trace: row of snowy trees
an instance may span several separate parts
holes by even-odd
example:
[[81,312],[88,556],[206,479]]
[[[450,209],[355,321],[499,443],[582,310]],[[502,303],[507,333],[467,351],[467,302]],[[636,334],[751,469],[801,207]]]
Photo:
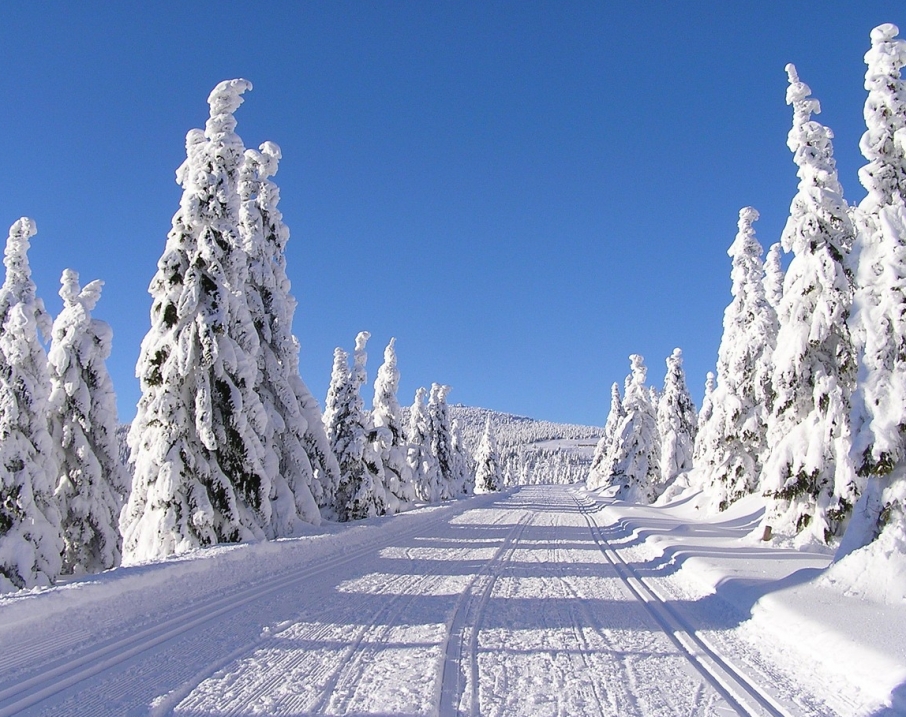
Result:
[[692,468],[693,443],[697,432],[697,414],[686,384],[682,363],[682,351],[677,348],[667,360],[667,371],[662,392],[646,385],[647,370],[642,356],[634,354],[630,357],[631,371],[624,383],[624,396],[621,396],[618,384],[614,383],[611,392],[611,407],[602,436],[597,445],[586,482],[589,488],[616,487],[615,496],[625,500],[653,502],[677,476]]
[[475,460],[464,449],[457,423],[450,421],[446,398],[450,387],[434,383],[429,396],[424,388],[418,388],[406,426],[397,395],[399,377],[394,338],[389,342],[375,382],[372,411],[365,411],[360,391],[366,380],[366,345],[371,334],[361,331],[356,338],[351,368],[347,352],[340,348],[335,349],[334,363],[324,416],[329,442],[339,464],[339,480],[332,493],[333,501],[327,508],[331,516],[344,521],[398,512],[412,506],[416,500],[435,502],[473,493],[499,489],[500,480],[495,480],[498,463],[489,424]]
[[[0,294],[0,513],[0,592],[49,583],[61,574],[94,572],[118,565],[121,555],[117,520],[128,495],[130,482],[118,459],[115,397],[105,363],[112,347],[109,325],[92,317],[91,312],[100,297],[102,282],[96,280],[81,289],[77,273],[67,268],[61,278],[62,311],[53,322],[36,294],[27,254],[36,226],[33,220],[24,217],[11,226],[4,256],[6,275]],[[51,340],[49,355],[45,353],[42,338]]]
[[[739,232],[728,252],[732,258],[732,303],[726,308],[716,376],[710,373],[696,431],[692,486],[702,488],[713,510],[723,510],[742,496],[758,492],[768,499],[763,533],[826,542],[842,539],[841,555],[877,540],[878,549],[906,551],[906,256],[906,83],[900,74],[906,63],[906,42],[899,39],[897,26],[888,23],[872,30],[865,85],[868,94],[864,111],[867,128],[859,146],[867,162],[858,175],[868,195],[856,206],[846,203],[833,158],[832,131],[811,118],[821,107],[790,64],[787,103],[793,107],[793,125],[788,138],[800,181],[780,243],[772,246],[764,260],[752,225],[759,215],[752,207],[740,211]],[[610,435],[612,459],[597,462],[588,480],[590,487],[611,483],[627,486],[625,495],[646,500],[656,498],[673,471],[689,470],[690,463],[666,467],[655,443],[665,441],[646,401],[642,360],[633,357],[633,376],[621,405],[617,388],[605,439]],[[780,250],[793,254],[784,276],[780,260]],[[612,446],[629,442],[635,447],[628,455]],[[660,454],[661,472],[651,468]]]
[[[445,500],[474,491],[476,467],[449,418],[445,399],[450,387],[434,384],[426,405],[426,390],[420,388],[406,428],[396,396],[399,378],[392,340],[377,377],[373,411],[364,411],[359,390],[365,379],[366,331],[357,336],[352,369],[345,352],[337,348],[325,415],[299,375],[299,345],[291,330],[295,306],[286,272],[285,247],[290,234],[278,209],[279,191],[273,180],[281,155],[278,145],[267,141],[256,150],[246,149],[236,132],[234,113],[252,84],[240,79],[220,83],[209,96],[210,114],[204,130],[193,129],[186,135],[186,159],[176,173],[184,192],[151,286],[151,327],[143,342],[137,367],[142,393],[128,436],[132,476],[118,458],[115,397],[105,365],[111,346],[110,326],[90,316],[102,289],[98,280],[81,289],[77,274],[67,269],[62,278],[63,311],[52,325],[31,279],[27,253],[35,222],[21,218],[11,229],[5,255],[6,276],[0,300],[0,592],[51,583],[61,574],[101,571],[125,562],[157,559],[211,544],[284,537],[323,518],[347,520],[401,511],[415,502]],[[499,466],[488,426],[488,446],[478,456],[479,491],[499,489]],[[39,332],[53,341],[46,355]]]

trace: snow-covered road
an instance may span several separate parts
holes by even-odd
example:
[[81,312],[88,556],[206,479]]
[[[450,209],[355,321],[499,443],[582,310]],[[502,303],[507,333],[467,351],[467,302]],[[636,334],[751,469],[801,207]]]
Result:
[[181,560],[119,570],[61,588],[0,600],[0,715],[178,715],[182,716],[343,714],[348,715],[777,715],[810,713],[765,684],[767,672],[741,668],[726,637],[719,653],[695,615],[608,543],[598,500],[564,486],[534,486],[495,496],[478,497],[352,526],[332,526],[300,539],[220,548]]

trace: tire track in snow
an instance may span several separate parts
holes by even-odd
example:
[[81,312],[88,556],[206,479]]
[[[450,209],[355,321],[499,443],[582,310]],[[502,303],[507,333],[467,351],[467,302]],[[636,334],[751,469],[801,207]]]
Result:
[[660,628],[692,665],[717,691],[738,714],[744,717],[790,717],[790,713],[771,695],[743,672],[735,667],[700,636],[692,626],[633,569],[608,542],[590,509],[596,505],[595,501],[583,502],[573,494],[574,499],[590,530],[594,541],[630,592],[645,608]]
[[137,632],[94,645],[74,656],[42,666],[30,676],[22,678],[15,684],[0,690],[0,717],[9,717],[37,704],[81,682],[122,664],[169,641],[189,633],[214,620],[235,612],[256,601],[305,582],[318,575],[334,571],[338,566],[351,563],[400,540],[426,531],[449,518],[449,514],[468,510],[471,506],[451,506],[446,510],[442,509],[411,527],[393,533],[378,543],[369,543],[334,557],[329,563],[306,567],[276,577],[270,574],[253,583],[247,583],[234,591],[198,601],[174,614],[169,612],[166,618],[148,624]]
[[[450,620],[441,677],[438,712],[440,717],[467,714],[471,716],[479,715],[478,670],[478,631],[494,585],[501,573],[505,555],[510,558],[520,537],[531,521],[531,515],[523,510],[521,515],[493,557],[471,580],[457,602]],[[462,698],[468,695],[468,710],[464,712],[461,708]]]

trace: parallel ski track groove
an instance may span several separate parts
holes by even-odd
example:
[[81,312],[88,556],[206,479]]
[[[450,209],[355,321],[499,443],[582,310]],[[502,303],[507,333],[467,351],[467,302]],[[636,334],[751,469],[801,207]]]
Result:
[[[450,630],[445,651],[442,671],[439,710],[440,717],[450,717],[463,714],[460,706],[462,695],[465,689],[466,666],[464,662],[464,653],[468,650],[469,685],[470,689],[468,714],[472,716],[480,714],[478,700],[478,678],[477,649],[478,629],[495,583],[500,574],[499,566],[503,563],[504,554],[512,554],[519,539],[531,520],[531,515],[525,511],[508,534],[495,554],[471,580],[457,602],[450,620]],[[481,578],[490,576],[477,596],[472,593]],[[471,627],[467,646],[465,636],[467,627]],[[472,612],[471,625],[466,621]]]
[[337,566],[352,562],[379,549],[389,546],[403,538],[420,533],[455,511],[453,505],[447,510],[441,510],[430,520],[398,532],[378,543],[368,543],[335,558],[327,565],[309,566],[275,579],[272,574],[233,592],[193,604],[176,616],[157,621],[137,633],[94,647],[63,663],[55,665],[0,691],[0,717],[9,717],[46,699],[88,678],[98,674],[207,622],[238,609],[260,598],[290,587],[319,574],[335,570]]
[[594,541],[630,592],[645,608],[661,629],[693,666],[718,692],[738,714],[747,717],[759,717],[766,714],[772,717],[790,717],[789,713],[759,686],[734,667],[702,638],[696,632],[680,614],[663,598],[625,561],[604,536],[589,509],[594,503],[583,503],[574,495],[574,499],[590,530]]

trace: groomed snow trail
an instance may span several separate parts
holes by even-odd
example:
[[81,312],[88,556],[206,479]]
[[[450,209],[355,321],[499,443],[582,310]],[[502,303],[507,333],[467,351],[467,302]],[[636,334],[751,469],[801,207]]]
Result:
[[783,706],[743,671],[733,667],[699,636],[678,607],[661,597],[608,543],[595,515],[600,505],[564,486],[534,486],[503,494],[477,497],[294,540],[216,549],[202,556],[117,571],[61,588],[0,601],[0,715],[177,715],[181,717],[271,715],[614,715],[799,715]]

